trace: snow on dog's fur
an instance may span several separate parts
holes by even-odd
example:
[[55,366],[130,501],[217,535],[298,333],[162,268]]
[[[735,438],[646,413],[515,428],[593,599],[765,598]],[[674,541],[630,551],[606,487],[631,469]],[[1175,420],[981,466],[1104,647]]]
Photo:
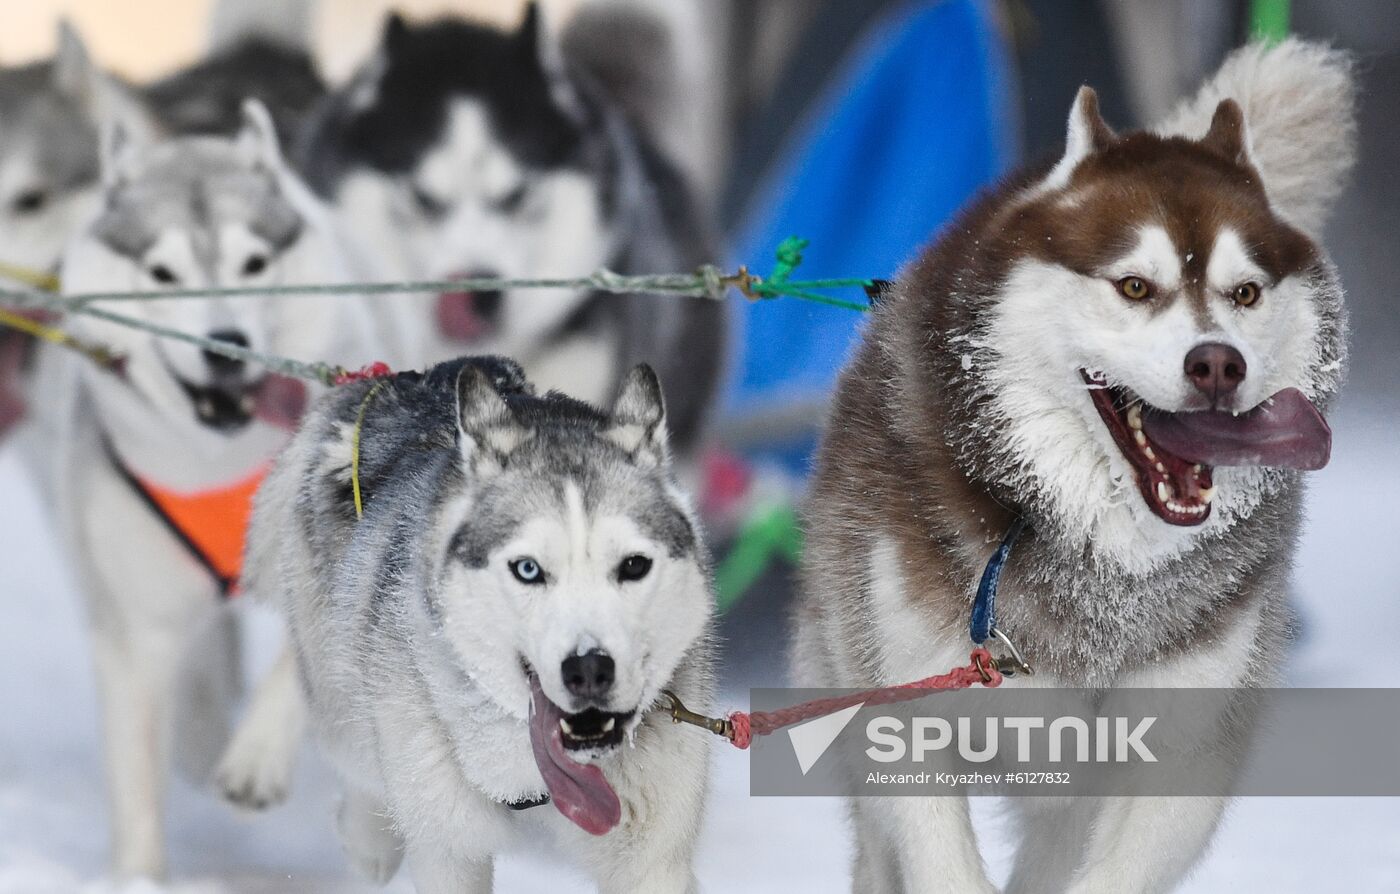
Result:
[[[313,186],[332,203],[392,276],[439,279],[464,276],[573,277],[606,266],[622,274],[686,271],[712,260],[708,237],[681,175],[656,149],[628,104],[655,91],[652,82],[619,84],[619,71],[591,73],[581,62],[619,52],[613,45],[587,53],[581,45],[618,30],[579,28],[562,53],[532,4],[523,23],[514,33],[449,18],[415,26],[390,16],[377,52],[328,103],[311,128],[301,161]],[[676,448],[685,449],[696,440],[719,381],[725,347],[725,306],[718,302],[559,289],[406,297],[398,303],[418,329],[417,363],[434,363],[470,350],[514,357],[542,388],[560,388],[587,401],[610,401],[624,371],[639,361],[654,365],[666,386]],[[598,14],[586,6],[577,16]]]
[[[672,480],[660,386],[649,367],[633,369],[609,413],[555,393],[537,397],[514,361],[472,357],[418,372],[343,387],[318,404],[259,492],[249,540],[249,590],[283,610],[293,646],[259,700],[260,723],[299,726],[304,696],[319,740],[346,785],[337,825],[351,860],[376,882],[392,877],[405,853],[419,892],[489,891],[493,856],[521,836],[547,835],[575,854],[609,891],[693,891],[690,861],[705,789],[707,742],[655,710],[665,687],[702,706],[710,697],[707,629],[712,606],[707,557],[693,513]],[[358,466],[364,517],[357,518],[350,477],[352,446],[359,419]]]
[[[232,686],[236,674],[213,648],[193,657],[198,663],[185,670],[185,654],[207,624],[221,625],[218,584],[143,500],[133,479],[186,495],[226,487],[259,472],[282,445],[306,401],[305,385],[241,362],[96,318],[73,314],[66,323],[75,333],[116,349],[124,359],[119,375],[63,351],[44,352],[40,370],[57,436],[46,448],[52,502],[89,600],[102,700],[113,823],[114,868],[123,875],[158,875],[163,871],[162,798],[174,735],[172,716],[177,690],[192,680],[210,682],[214,690]],[[64,260],[64,287],[72,293],[337,282],[350,277],[330,215],[283,164],[269,116],[262,106],[250,100],[238,137],[182,137],[144,146],[114,125],[103,155],[104,196],[99,208],[80,229]],[[353,367],[369,361],[394,343],[392,330],[360,296],[340,294],[276,299],[265,297],[96,302],[95,307],[259,350]],[[221,705],[206,691],[197,699],[216,726]],[[203,748],[216,756],[221,742],[205,741]]]
[[[860,687],[906,682],[966,661],[968,614],[984,562],[1015,516],[1030,523],[1002,576],[999,624],[1037,667],[1036,684],[1072,687],[1266,686],[1275,681],[1287,625],[1286,582],[1299,521],[1303,471],[1326,463],[1331,438],[1321,414],[1340,386],[1345,354],[1342,286],[1315,235],[1352,159],[1352,88],[1346,60],[1324,49],[1289,42],[1273,50],[1245,48],[1159,134],[1114,134],[1099,116],[1093,91],[1082,90],[1070,114],[1065,153],[1056,163],[1026,172],[977,202],[902,274],[891,298],[877,309],[857,355],[841,378],[808,509],[810,532],[795,658],[795,677],[804,685]],[[1008,890],[1098,892],[1169,890],[1192,866],[1212,835],[1223,798],[1018,801],[1026,832]],[[855,891],[990,891],[963,800],[954,798],[861,800],[853,806],[858,843]],[[1185,744],[1204,772],[1232,773],[1240,765],[1251,721],[1246,711],[1200,718],[1200,738]]]

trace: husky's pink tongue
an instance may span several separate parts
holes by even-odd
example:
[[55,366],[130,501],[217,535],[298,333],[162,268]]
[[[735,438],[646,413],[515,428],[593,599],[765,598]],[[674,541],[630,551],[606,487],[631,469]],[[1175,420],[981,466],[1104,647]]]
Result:
[[258,387],[254,395],[254,416],[269,424],[289,430],[295,429],[306,409],[307,403],[307,390],[305,384],[299,380],[270,373]]
[[1237,415],[1221,411],[1171,413],[1151,412],[1143,415],[1143,428],[1151,442],[1188,461],[1215,466],[1266,466],[1310,470],[1322,469],[1330,459],[1331,439],[1330,427],[1315,406],[1297,389],[1289,388],[1277,393],[1252,410]]
[[618,824],[621,818],[621,803],[599,767],[592,764],[581,764],[571,759],[564,749],[559,721],[566,715],[544,695],[536,676],[530,674],[532,706],[528,723],[533,754],[554,805],[565,817],[590,834],[597,835],[605,834]]
[[488,333],[489,327],[485,320],[476,312],[474,292],[455,292],[439,294],[435,313],[440,334],[456,341],[467,342],[475,341]]

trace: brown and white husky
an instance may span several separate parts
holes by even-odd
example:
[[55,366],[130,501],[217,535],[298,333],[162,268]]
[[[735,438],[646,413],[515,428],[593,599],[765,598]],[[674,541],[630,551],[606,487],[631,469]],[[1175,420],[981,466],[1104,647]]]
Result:
[[[901,275],[840,381],[808,511],[810,539],[794,666],[798,685],[864,687],[910,681],[966,661],[968,618],[979,576],[998,539],[1019,516],[1028,526],[1001,579],[1001,627],[1037,667],[1036,684],[1100,689],[1120,687],[1267,686],[1278,679],[1279,645],[1286,635],[1288,570],[1300,520],[1301,474],[1326,462],[1331,437],[1321,412],[1339,389],[1345,357],[1342,290],[1335,270],[1316,239],[1353,156],[1353,86],[1347,60],[1324,48],[1291,42],[1272,49],[1245,47],[1160,132],[1117,135],[1100,119],[1093,91],[1082,89],[1070,113],[1065,153],[1056,163],[1025,172],[977,202]],[[1024,833],[1008,891],[1159,892],[1172,888],[1197,861],[1221,816],[1224,798],[1020,799]],[[852,808],[858,840],[855,891],[991,891],[963,798],[858,798]],[[1202,719],[1192,744],[1206,760],[1237,761],[1250,721],[1223,715]]]

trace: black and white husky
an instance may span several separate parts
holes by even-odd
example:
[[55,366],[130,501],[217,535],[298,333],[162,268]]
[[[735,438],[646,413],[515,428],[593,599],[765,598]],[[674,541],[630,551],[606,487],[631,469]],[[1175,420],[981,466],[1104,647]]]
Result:
[[[583,38],[561,42],[574,50],[567,56],[544,30],[533,5],[514,34],[454,19],[413,26],[391,16],[376,54],[332,100],[312,126],[301,162],[312,185],[338,208],[369,254],[383,258],[387,274],[408,278],[470,276],[561,277],[585,274],[605,266],[622,273],[689,271],[710,260],[709,241],[678,171],[663,157],[619,97],[646,91],[646,85],[606,83],[581,61],[614,51],[580,47]],[[719,381],[725,346],[725,311],[722,303],[642,295],[608,295],[565,288],[401,298],[419,329],[419,364],[437,362],[470,350],[517,358],[536,383],[597,403],[612,399],[624,371],[639,361],[653,365],[665,384],[675,447],[686,448],[695,440]],[[616,29],[583,29],[577,34],[616,34]]]
[[373,880],[388,881],[405,855],[420,893],[490,891],[493,856],[521,836],[548,835],[590,869],[606,892],[681,892],[695,889],[691,858],[705,792],[708,742],[654,710],[664,688],[703,705],[710,699],[708,627],[712,606],[707,557],[693,512],[672,479],[661,387],[649,367],[634,368],[609,413],[556,393],[537,397],[514,361],[485,358],[447,362],[431,369],[338,388],[317,405],[258,493],[249,539],[249,590],[286,614],[292,648],[263,687],[254,712],[296,728],[304,697],[316,735],[345,782],[337,826],[350,858]]
[[[1065,153],[1054,165],[1026,172],[976,203],[901,276],[840,382],[814,485],[804,597],[797,619],[796,676],[802,685],[862,687],[908,682],[965,662],[973,594],[989,554],[1018,516],[1030,525],[1002,575],[999,626],[1030,657],[1040,685],[1071,687],[1255,687],[1277,682],[1287,625],[1286,582],[1300,521],[1301,475],[1326,462],[1331,438],[1320,413],[1339,389],[1345,356],[1342,289],[1317,235],[1354,154],[1353,87],[1346,60],[1323,48],[1290,42],[1270,50],[1242,49],[1160,133],[1114,134],[1099,117],[1093,92],[1084,89],[1071,110]],[[1220,819],[1224,798],[1046,799],[1020,799],[1025,835],[1007,891],[1137,892],[1170,890],[1195,863]],[[856,798],[856,891],[991,892],[963,798]],[[1224,712],[1203,718],[1186,747],[1206,771],[1236,769],[1247,741],[1248,719]]]

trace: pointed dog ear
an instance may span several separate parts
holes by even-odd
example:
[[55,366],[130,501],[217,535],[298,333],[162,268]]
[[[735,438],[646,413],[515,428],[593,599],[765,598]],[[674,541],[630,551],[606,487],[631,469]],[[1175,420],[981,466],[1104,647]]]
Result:
[[625,379],[612,409],[610,422],[604,436],[632,455],[635,461],[649,467],[666,465],[669,461],[664,399],[660,383],[652,367],[643,363],[632,368]]
[[1226,98],[1218,104],[1212,118],[1209,129],[1199,142],[1203,146],[1232,162],[1238,164],[1250,164],[1249,141],[1248,129],[1242,109],[1234,99]]
[[266,107],[260,100],[249,98],[244,101],[241,108],[241,126],[235,141],[240,152],[252,165],[276,172],[282,169],[282,156],[276,130],[270,114]]
[[140,151],[126,123],[120,119],[106,121],[102,128],[99,141],[99,166],[101,174],[101,181],[105,189],[116,188],[130,179],[133,174],[136,158]]
[[552,33],[545,20],[545,16],[537,0],[532,0],[526,6],[524,17],[516,33],[517,45],[527,64],[534,65],[542,72],[550,95],[557,109],[573,122],[582,123],[586,118],[585,107],[568,73],[558,35]]
[[162,131],[152,115],[133,91],[99,68],[93,61],[81,37],[65,18],[58,23],[58,46],[51,64],[51,78],[56,90],[73,102],[101,132],[109,128],[112,122],[120,121],[128,136],[142,143],[153,141]]
[[51,69],[54,85],[63,94],[82,103],[86,103],[93,93],[96,72],[84,42],[69,20],[62,18],[58,24],[57,49],[53,58]]
[[1066,186],[1078,165],[1093,154],[1105,150],[1115,142],[1117,137],[1101,116],[1096,92],[1088,86],[1081,86],[1069,114],[1066,137],[1065,152],[1042,184],[1043,189],[1057,189]]
[[459,433],[459,446],[468,468],[478,474],[502,468],[506,456],[525,439],[527,433],[516,421],[507,404],[493,385],[490,377],[477,366],[468,363],[459,373],[457,381],[457,409]]
[[385,18],[380,41],[380,45],[384,52],[391,56],[404,47],[404,39],[407,35],[409,28],[406,21],[401,14],[396,11],[391,11]]

